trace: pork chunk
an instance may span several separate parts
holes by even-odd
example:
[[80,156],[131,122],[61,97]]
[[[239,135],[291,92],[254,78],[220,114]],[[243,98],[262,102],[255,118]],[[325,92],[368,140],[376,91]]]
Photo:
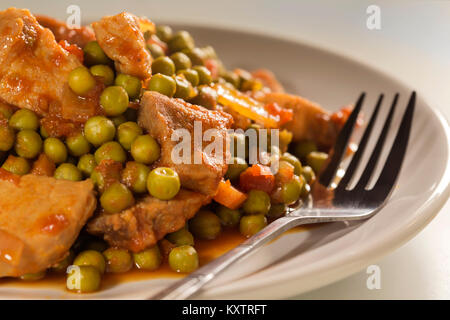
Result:
[[22,177],[16,176],[0,168],[0,277],[11,276],[15,277],[28,273],[35,273],[51,266],[63,258],[77,237],[79,232],[93,212],[96,205],[92,183],[88,180],[81,182],[75,182],[64,180],[57,180],[51,177],[28,175]]
[[10,8],[0,12],[0,99],[17,107],[31,109],[44,118],[49,114],[73,121],[83,122],[98,112],[99,105],[97,97],[78,98],[69,88],[67,83],[69,72],[82,65],[76,56],[63,49],[55,40],[53,33],[48,29],[42,27],[28,10],[23,9]]
[[123,12],[114,16],[108,16],[104,17],[99,21],[92,24],[98,43],[104,51],[115,63],[116,69],[123,73],[135,76],[145,80],[151,77],[151,56],[146,49],[144,37],[139,24],[140,18],[127,12]]
[[272,92],[274,93],[265,93],[262,97],[258,97],[258,99],[265,103],[276,103],[285,108],[292,109],[294,114],[293,120],[285,124],[283,127],[293,133],[293,141],[308,140],[312,140],[322,147],[327,148],[331,147],[334,145],[339,129],[337,125],[331,120],[331,114],[323,109],[317,104],[301,97],[283,93]]
[[[178,174],[182,185],[188,189],[212,196],[216,193],[218,185],[227,170],[226,160],[229,156],[228,150],[222,150],[217,152],[208,152],[207,147],[212,141],[201,141],[206,139],[203,133],[212,128],[217,136],[211,140],[220,139],[225,149],[227,141],[227,130],[232,124],[232,116],[220,111],[212,111],[199,106],[190,104],[178,99],[173,99],[156,92],[147,91],[143,96],[138,118],[139,125],[147,130],[150,135],[157,139],[161,147],[161,156],[156,166],[172,167]],[[176,148],[177,144],[184,142],[186,138],[192,154],[183,161],[174,161],[173,152],[175,157],[179,155]],[[190,135],[183,134],[178,140],[172,141],[175,131],[182,133],[179,128]],[[199,137],[200,143],[194,143],[194,136]],[[194,124],[200,129],[194,133]]]
[[55,37],[56,41],[65,40],[71,44],[75,44],[82,48],[89,42],[95,40],[95,34],[90,28],[82,26],[80,27],[70,27],[64,22],[47,16],[41,15],[36,16],[37,20],[42,26],[51,30]]
[[153,197],[148,196],[140,200],[135,206],[120,213],[114,214],[102,214],[90,221],[88,225],[88,232],[93,234],[102,236],[110,245],[128,249],[134,252],[138,252],[153,245],[167,234],[179,230],[185,225],[186,221],[194,216],[201,206],[209,203],[209,198],[201,194],[181,189],[175,198],[167,201],[159,200]]

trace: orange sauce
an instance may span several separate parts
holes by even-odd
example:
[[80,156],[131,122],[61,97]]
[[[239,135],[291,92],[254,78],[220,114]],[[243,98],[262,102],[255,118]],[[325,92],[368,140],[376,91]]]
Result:
[[[200,266],[204,265],[225,253],[234,248],[244,241],[245,237],[240,234],[238,228],[226,228],[215,240],[196,240],[195,247],[198,253],[199,257]],[[115,286],[118,284],[126,282],[133,282],[159,278],[181,278],[185,274],[179,274],[171,270],[166,260],[158,270],[150,272],[139,270],[135,268],[125,273],[110,274],[108,273],[103,276],[101,290],[107,289]],[[65,289],[65,274],[48,273],[43,279],[36,281],[24,281],[14,278],[6,278],[0,279],[0,287],[6,287],[10,286],[21,287],[36,288],[40,287]],[[284,234],[309,230],[310,226],[302,226],[289,230]]]

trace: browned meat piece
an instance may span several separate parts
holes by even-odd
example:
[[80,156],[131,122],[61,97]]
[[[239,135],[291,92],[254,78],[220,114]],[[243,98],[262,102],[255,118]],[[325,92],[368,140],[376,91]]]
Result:
[[49,114],[73,121],[84,122],[89,117],[99,112],[98,96],[78,98],[68,87],[67,83],[69,72],[82,64],[75,56],[62,48],[56,41],[51,31],[39,25],[36,19],[28,10],[11,8],[0,12],[0,99],[18,107],[31,109],[41,116],[45,116]]
[[46,269],[63,258],[77,237],[79,232],[95,209],[96,202],[93,192],[93,184],[88,180],[81,182],[73,182],[65,180],[58,180],[49,177],[30,175],[19,177],[0,169],[0,277],[11,276],[15,277],[27,273],[33,273]]
[[129,13],[124,12],[113,16],[108,16],[104,17],[99,21],[92,24],[97,40],[99,44],[107,55],[115,62],[116,69],[123,73],[138,77],[143,80],[147,79],[151,77],[151,56],[146,49],[144,36],[140,29],[139,22],[139,18]]
[[312,140],[322,147],[328,148],[333,146],[339,130],[338,126],[330,118],[331,114],[324,110],[317,104],[301,97],[282,93],[268,93],[258,98],[265,103],[271,103],[276,102],[282,107],[292,109],[294,112],[294,119],[283,126],[285,128],[293,133],[293,141],[306,140]]
[[263,69],[259,69],[252,72],[252,76],[257,79],[258,79],[262,82],[264,86],[268,87],[272,92],[280,92],[280,93],[284,92],[284,89],[280,82],[277,80],[275,76],[271,71]]
[[51,30],[55,37],[56,41],[66,40],[71,44],[75,44],[82,48],[89,42],[95,40],[95,35],[93,31],[89,28],[84,26],[78,28],[74,27],[70,27],[64,22],[47,16],[41,15],[36,15],[37,20],[42,26]]
[[[213,111],[194,105],[190,104],[178,99],[173,99],[156,92],[148,91],[143,96],[139,113],[138,122],[140,126],[148,130],[149,134],[155,138],[161,146],[161,157],[155,166],[164,166],[173,168],[179,174],[181,183],[185,188],[200,192],[207,195],[214,195],[220,182],[227,170],[226,160],[229,155],[224,150],[222,158],[219,154],[205,152],[205,147],[212,142],[203,142],[201,146],[194,145],[194,122],[201,123],[201,132],[196,132],[201,138],[207,129],[214,129],[225,148],[227,141],[227,130],[232,124],[232,117],[222,111]],[[176,164],[172,158],[172,151],[179,142],[170,140],[176,129],[186,129],[190,134],[191,155],[184,163]],[[198,154],[199,163],[195,164],[194,154]]]
[[128,249],[134,252],[139,252],[146,248],[154,245],[168,233],[176,231],[184,226],[186,221],[194,216],[201,206],[209,203],[209,198],[201,194],[182,189],[174,199],[168,201],[164,201],[148,196],[141,200],[135,206],[120,213],[110,215],[106,214],[102,214],[92,220],[88,224],[88,232],[97,235],[103,235],[104,238],[110,245]]

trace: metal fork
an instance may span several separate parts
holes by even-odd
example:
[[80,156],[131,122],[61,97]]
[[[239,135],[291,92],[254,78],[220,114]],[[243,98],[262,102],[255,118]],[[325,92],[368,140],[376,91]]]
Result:
[[305,224],[320,223],[339,221],[361,220],[370,218],[384,206],[397,180],[407,148],[415,105],[416,93],[412,92],[406,110],[382,171],[373,187],[369,190],[367,186],[373,175],[388,134],[397,103],[399,95],[395,95],[389,112],[380,135],[366,166],[354,189],[349,189],[349,183],[355,174],[377,118],[384,96],[380,95],[369,122],[360,141],[358,148],[346,170],[345,174],[334,189],[328,188],[334,179],[346,150],[365,97],[365,93],[361,94],[353,110],[341,131],[334,147],[330,161],[312,188],[314,202],[310,208],[297,207],[289,211],[286,215],[274,221],[258,233],[247,240],[240,245],[221,256],[152,297],[149,299],[185,299],[192,296],[224,270],[254,250],[274,239],[282,233],[294,227]]

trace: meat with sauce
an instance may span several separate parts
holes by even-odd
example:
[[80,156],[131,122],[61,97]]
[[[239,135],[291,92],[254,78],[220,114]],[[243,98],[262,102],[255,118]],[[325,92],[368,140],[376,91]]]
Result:
[[292,109],[294,112],[293,120],[285,124],[283,127],[293,133],[293,141],[308,140],[313,140],[320,146],[327,149],[333,146],[339,130],[339,128],[331,119],[331,114],[322,108],[317,104],[301,97],[283,93],[272,92],[274,93],[267,93],[257,98],[264,103],[275,103],[284,108]]
[[96,204],[91,181],[75,182],[64,180],[57,180],[51,177],[28,175],[21,177],[12,174],[0,168],[0,277],[11,276],[15,277],[28,273],[34,273],[46,269],[59,261],[65,256],[77,237],[81,229],[94,211]]
[[104,51],[108,57],[115,61],[116,68],[119,72],[139,77],[142,81],[151,77],[151,56],[146,49],[144,36],[140,29],[140,19],[134,15],[126,12],[113,16],[108,16],[104,17],[99,21],[92,24],[97,40],[100,46]]
[[133,207],[122,212],[114,214],[101,214],[88,223],[88,232],[93,234],[102,236],[110,245],[128,249],[134,252],[138,252],[154,245],[167,234],[181,229],[185,224],[188,219],[192,218],[201,207],[209,202],[209,197],[198,193],[181,189],[175,198],[167,201],[160,200],[150,196],[143,198]]
[[99,111],[98,94],[88,97],[79,97],[69,89],[67,81],[69,73],[77,67],[82,65],[76,56],[65,50],[56,42],[53,33],[48,29],[42,27],[28,10],[11,8],[0,12],[0,99],[19,108],[27,108],[32,110],[42,117],[48,117],[61,118],[76,122],[84,122]]
[[57,42],[64,40],[71,44],[75,44],[82,48],[89,42],[95,40],[95,35],[93,31],[88,27],[83,26],[79,27],[70,27],[64,22],[47,16],[41,15],[37,15],[36,17],[39,24],[46,28],[50,29],[54,35]]
[[[222,111],[212,111],[205,108],[187,103],[179,99],[173,99],[158,93],[149,91],[144,94],[141,103],[138,119],[139,125],[158,141],[161,147],[161,156],[155,165],[173,168],[179,174],[181,185],[188,189],[208,195],[214,195],[220,182],[227,170],[226,159],[230,156],[225,149],[227,141],[227,130],[232,124],[232,117]],[[217,141],[221,141],[223,149],[208,153],[205,147],[212,142],[201,140],[209,129],[214,129]],[[191,152],[190,156],[179,153],[175,148],[185,141],[187,139],[187,144],[190,148]],[[198,144],[194,142],[194,125],[198,128],[195,133],[200,140]],[[173,152],[175,157],[179,155],[186,156],[182,161],[174,161]],[[180,133],[179,140],[175,139],[174,133]]]

